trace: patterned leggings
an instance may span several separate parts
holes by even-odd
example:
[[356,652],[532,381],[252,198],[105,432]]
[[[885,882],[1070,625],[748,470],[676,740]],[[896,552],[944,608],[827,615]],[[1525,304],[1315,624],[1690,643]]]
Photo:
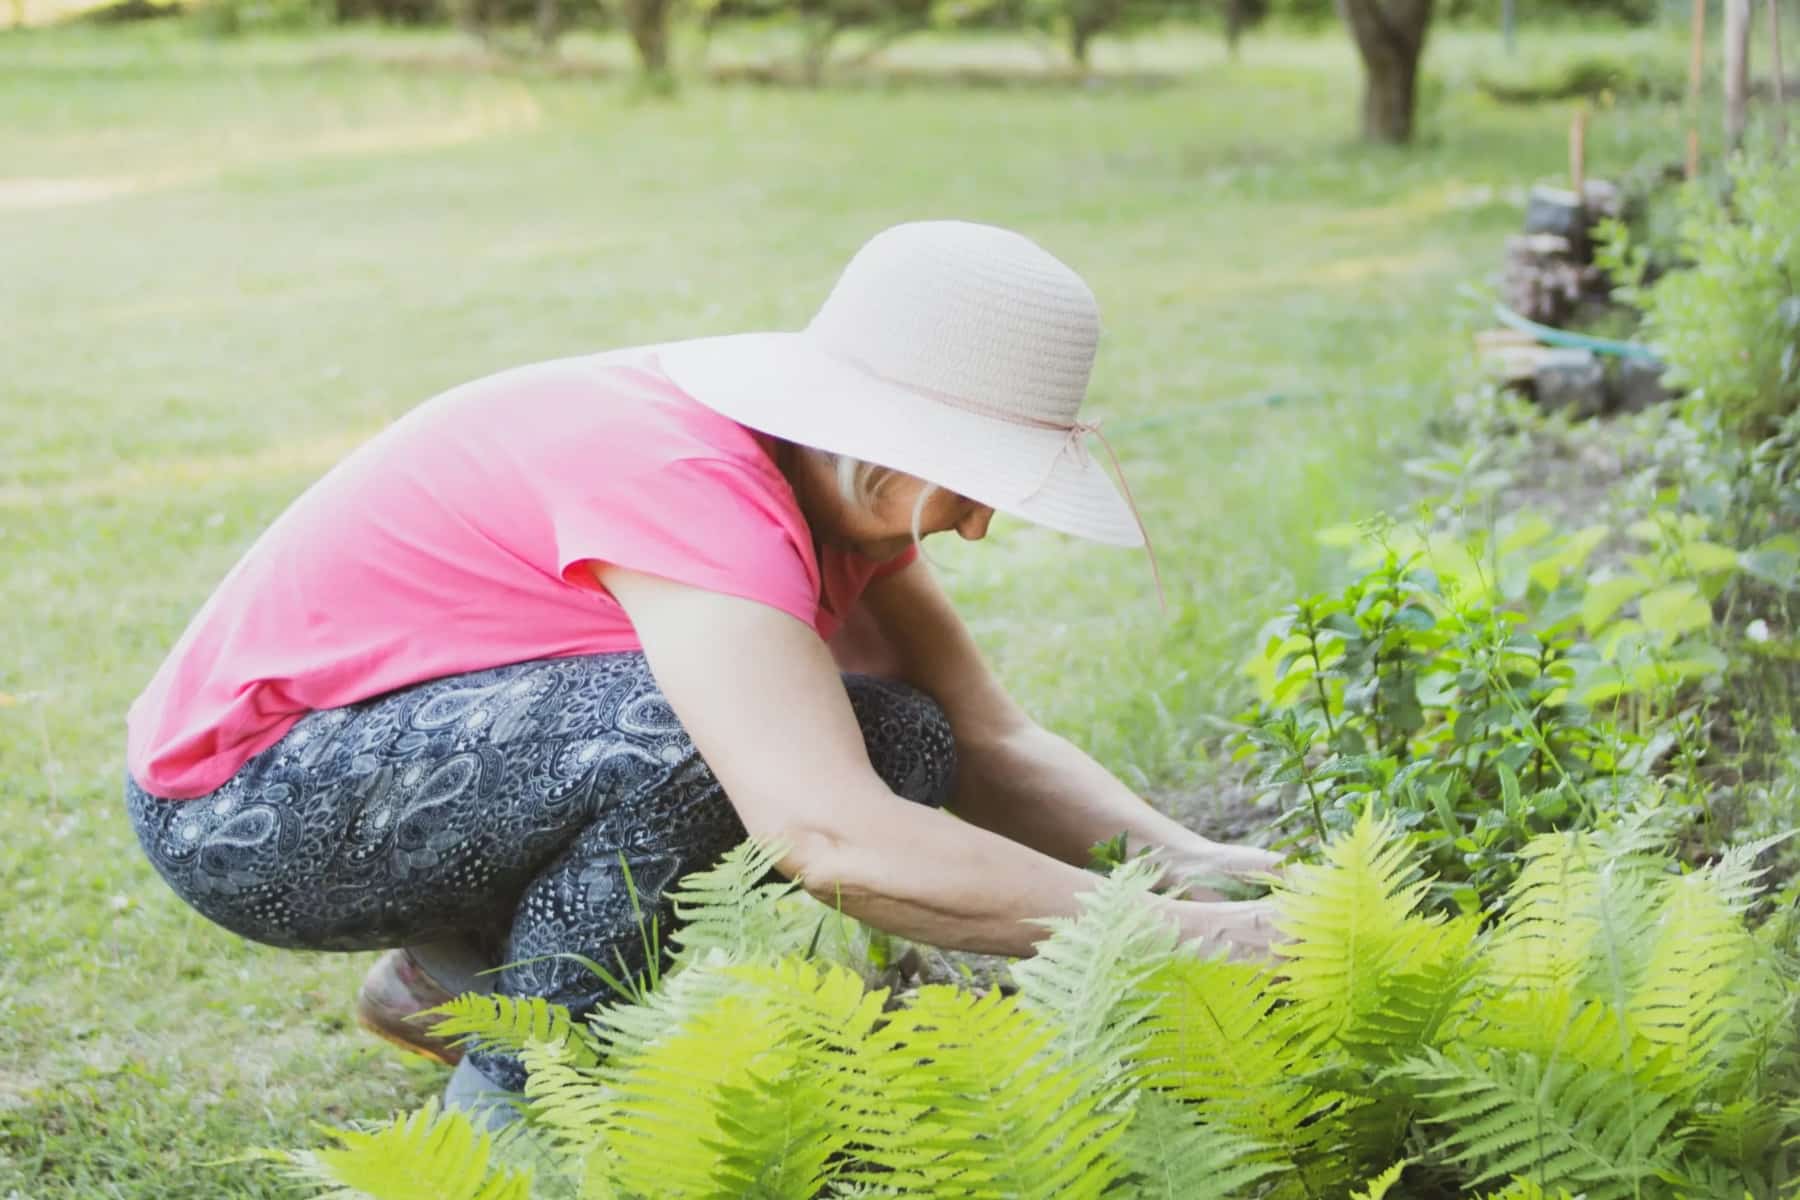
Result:
[[[544,957],[572,952],[636,974],[648,964],[632,897],[667,932],[673,922],[663,891],[688,872],[706,867],[746,836],[740,821],[659,690],[641,653],[620,653],[523,663],[432,681],[346,707],[313,712],[209,796],[177,802],[156,799],[126,779],[126,802],[138,839],[163,879],[196,911],[232,932],[269,945],[316,950],[367,950],[465,936],[500,949],[499,993],[548,998],[581,1014],[610,997],[607,985],[567,959]],[[895,792],[918,803],[942,806],[951,790],[955,750],[947,721],[934,702],[905,685],[853,674],[843,678],[874,768]],[[475,1060],[492,1079],[516,1089],[524,1075],[514,1058],[480,1053]]]

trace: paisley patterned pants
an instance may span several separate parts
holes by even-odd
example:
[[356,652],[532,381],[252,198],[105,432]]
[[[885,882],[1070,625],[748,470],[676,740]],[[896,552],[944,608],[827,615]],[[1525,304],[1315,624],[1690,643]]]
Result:
[[[642,919],[668,931],[673,917],[663,892],[683,875],[708,866],[747,834],[661,693],[639,652],[526,662],[432,681],[343,708],[313,712],[209,796],[183,801],[157,800],[126,779],[126,806],[140,842],[160,875],[188,905],[227,930],[277,947],[361,951],[463,936],[496,948],[499,993],[543,996],[581,1013],[612,997],[606,983],[559,954],[572,953],[636,974],[647,966]],[[954,746],[947,721],[933,701],[904,685],[853,674],[843,679],[876,772],[902,797],[938,807],[947,802],[953,782]],[[491,1078],[516,1089],[524,1079],[516,1060],[481,1054],[476,1061]]]

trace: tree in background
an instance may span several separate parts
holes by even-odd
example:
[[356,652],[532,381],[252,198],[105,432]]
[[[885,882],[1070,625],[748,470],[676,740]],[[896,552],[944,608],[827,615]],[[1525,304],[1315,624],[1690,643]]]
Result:
[[1406,144],[1413,137],[1419,67],[1435,0],[1336,0],[1336,9],[1355,42],[1364,65],[1365,81],[1362,116],[1363,135],[1367,140],[1395,144]]
[[629,34],[639,57],[641,70],[648,79],[662,81],[669,79],[670,57],[670,19],[675,0],[618,0],[619,15]]

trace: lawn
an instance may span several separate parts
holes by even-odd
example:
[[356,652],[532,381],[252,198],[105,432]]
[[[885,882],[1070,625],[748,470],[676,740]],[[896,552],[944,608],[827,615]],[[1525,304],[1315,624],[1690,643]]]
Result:
[[[1245,637],[1285,595],[1323,576],[1312,532],[1395,497],[1402,459],[1455,384],[1474,307],[1455,290],[1498,267],[1500,237],[1518,225],[1523,185],[1563,170],[1566,108],[1498,109],[1459,84],[1499,41],[1473,32],[1439,38],[1424,145],[1404,152],[1353,144],[1356,66],[1341,38],[1252,40],[1239,63],[1196,34],[1103,48],[1101,66],[1181,71],[1168,87],[689,89],[674,101],[644,100],[622,81],[421,67],[450,44],[440,36],[373,35],[221,44],[162,30],[0,34],[0,571],[0,1199],[283,1195],[267,1168],[215,1163],[250,1146],[307,1141],[312,1121],[379,1116],[431,1094],[441,1077],[350,1027],[347,1003],[367,957],[279,954],[209,928],[170,897],[142,860],[118,807],[123,710],[216,580],[281,507],[362,438],[442,387],[519,362],[668,338],[802,323],[861,240],[899,219],[953,215],[1020,227],[1084,272],[1101,298],[1107,329],[1091,402],[1127,465],[1169,585],[1169,613],[1159,613],[1144,558],[1001,522],[986,545],[935,549],[970,622],[1017,695],[1046,720],[1146,787],[1203,784],[1207,720],[1228,714]],[[1589,150],[1598,173],[1679,148],[1668,114],[1613,111],[1596,119]],[[1028,53],[985,42],[943,53]]]

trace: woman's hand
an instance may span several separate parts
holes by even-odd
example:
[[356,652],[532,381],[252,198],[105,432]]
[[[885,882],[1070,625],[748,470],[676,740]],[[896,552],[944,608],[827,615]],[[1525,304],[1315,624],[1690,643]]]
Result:
[[1231,960],[1247,962],[1273,962],[1277,956],[1274,948],[1280,937],[1275,925],[1276,908],[1272,899],[1235,902],[1176,902],[1174,907],[1183,940],[1202,953],[1210,954],[1222,947],[1227,948]]
[[1225,898],[1224,887],[1234,884],[1252,884],[1267,883],[1280,876],[1284,861],[1280,854],[1252,846],[1214,842],[1196,835],[1192,835],[1157,852],[1154,857],[1163,868],[1165,885],[1170,892],[1196,901],[1217,901]]

